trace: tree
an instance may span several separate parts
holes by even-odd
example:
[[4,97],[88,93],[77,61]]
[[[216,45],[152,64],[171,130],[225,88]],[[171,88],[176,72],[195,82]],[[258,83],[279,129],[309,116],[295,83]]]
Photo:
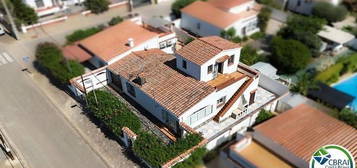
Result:
[[313,89],[317,87],[315,80],[314,80],[312,75],[308,73],[303,73],[298,75],[297,76],[297,82],[292,86],[291,90],[294,92],[300,93],[301,94],[305,96],[306,96],[309,89]]
[[286,39],[293,39],[301,42],[307,46],[310,50],[313,56],[318,56],[319,54],[322,43],[320,38],[316,35],[323,27],[326,23],[327,22],[322,19],[314,17],[311,17],[295,15],[291,17],[290,16],[287,22],[287,26],[281,29],[278,34]]
[[30,7],[25,4],[20,0],[12,0],[9,2],[11,2],[13,9],[14,15],[20,23],[31,25],[32,24],[37,23],[38,19],[38,17],[36,13],[33,8]]
[[197,0],[176,0],[171,6],[172,13],[178,18],[182,17],[181,16],[181,12],[180,10],[185,7],[196,1]]
[[112,26],[122,22],[123,20],[123,18],[119,16],[115,16],[117,17],[113,17],[108,23],[108,25]]
[[255,124],[258,124],[263,122],[273,117],[274,115],[269,111],[263,109],[263,110],[260,111],[256,119]]
[[245,64],[250,65],[252,65],[260,61],[264,61],[265,60],[263,56],[258,54],[256,50],[257,49],[255,49],[248,45],[247,45],[243,47],[241,51],[240,61]]
[[86,0],[84,3],[84,5],[87,9],[92,11],[93,13],[97,14],[107,11],[109,8],[109,4],[111,3],[107,0]]
[[341,121],[343,121],[347,124],[352,126],[353,127],[357,129],[357,112],[353,111],[349,109],[346,108],[344,109],[343,110],[339,112],[338,117]]
[[52,43],[46,42],[38,45],[36,51],[36,60],[39,64],[40,65],[50,72],[51,75],[57,80],[63,84],[68,84],[69,80],[84,73],[84,67],[79,63],[73,60],[68,60],[68,61],[64,58],[61,50],[54,44]]
[[222,30],[220,34],[222,35],[220,36],[228,40],[233,40],[236,36],[236,29],[233,27],[230,28],[226,30]]
[[298,41],[290,39],[289,40],[285,40],[282,38],[278,36],[273,38],[271,46],[271,50],[272,54],[271,59],[273,64],[281,71],[289,74],[294,73],[301,69],[305,68],[308,63],[309,63],[311,56],[311,54],[309,50],[305,45]]
[[333,4],[326,2],[317,2],[314,6],[312,12],[312,14],[318,17],[324,18],[330,23],[344,20],[348,12],[346,8],[343,6],[334,6]]
[[261,32],[265,32],[268,22],[270,18],[271,12],[272,12],[270,8],[266,7],[262,8],[262,9],[258,15],[258,25],[260,29]]

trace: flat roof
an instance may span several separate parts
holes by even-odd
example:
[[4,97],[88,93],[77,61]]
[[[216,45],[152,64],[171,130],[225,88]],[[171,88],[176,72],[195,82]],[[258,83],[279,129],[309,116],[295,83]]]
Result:
[[241,12],[237,14],[233,13],[227,12],[215,6],[208,2],[198,1],[197,1],[180,10],[182,11],[180,12],[187,14],[196,18],[204,21],[220,28],[224,29],[231,25],[239,20],[253,16],[258,15],[260,9],[259,5],[255,5],[253,9],[248,11]]
[[[162,106],[176,115],[179,116],[201,100],[216,90],[205,82],[199,81],[191,77],[181,73],[175,68],[176,64],[175,58],[173,55],[167,54],[158,49],[150,49],[150,50],[134,52],[131,54],[108,66],[108,69],[112,72],[117,74],[125,78],[152,98]],[[132,81],[138,76],[145,79],[145,84],[140,85]]]
[[[252,142],[241,150],[239,151],[234,150],[237,153],[253,164],[260,168],[289,168],[293,167],[286,162],[264,147],[258,143],[252,140]],[[236,146],[233,146],[233,150],[234,148]]]
[[342,146],[348,149],[357,161],[357,133],[356,129],[306,104],[302,104],[279,115],[255,127],[254,130],[263,136],[271,140],[293,154],[309,163],[310,160],[313,153],[324,145],[333,144]]
[[[142,26],[128,20],[108,28],[85,39],[80,41],[79,44],[100,58],[105,61],[109,61],[117,56],[126,52],[135,47],[139,46],[139,45],[156,37],[159,37],[160,32],[155,31],[147,29]],[[131,38],[134,40],[134,47],[130,47],[128,44],[128,39]]]
[[330,41],[340,44],[343,44],[348,42],[354,39],[355,37],[354,35],[344,31],[325,25],[322,30],[318,33],[318,37],[319,36]]

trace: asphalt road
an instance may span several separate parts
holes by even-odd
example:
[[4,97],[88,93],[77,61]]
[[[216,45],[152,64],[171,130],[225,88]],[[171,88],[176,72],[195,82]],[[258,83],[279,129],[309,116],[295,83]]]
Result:
[[48,99],[34,83],[26,72],[22,72],[20,67],[12,57],[7,58],[0,50],[0,123],[9,135],[9,139],[16,145],[18,150],[23,156],[30,168],[103,168],[107,166],[104,163],[81,138],[70,125],[61,113]]

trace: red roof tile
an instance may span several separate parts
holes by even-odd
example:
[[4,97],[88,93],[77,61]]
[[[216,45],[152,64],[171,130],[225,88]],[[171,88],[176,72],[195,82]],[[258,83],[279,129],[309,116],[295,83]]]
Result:
[[239,48],[240,46],[239,44],[233,43],[217,36],[209,36],[211,37],[206,37],[197,39],[191,42],[176,52],[180,55],[190,61],[199,65],[201,65],[208,61],[218,54],[222,51],[228,49]]
[[336,119],[329,116],[323,112],[304,104],[287,111],[255,127],[254,129],[283,147],[292,153],[309,163],[312,154],[322,146],[330,144],[335,144],[340,145],[348,149],[357,161],[357,133],[356,129]]
[[132,48],[127,45],[129,37],[134,40],[135,47],[143,43],[156,37],[159,37],[160,33],[155,31],[151,31],[141,26],[130,21],[124,21],[124,22],[108,28],[85,39],[79,42],[81,45],[103,60],[105,61],[109,61],[113,58],[128,51]]
[[209,0],[208,3],[212,4],[212,5],[222,9],[229,9],[243,4],[248,2],[252,2],[252,0]]
[[225,11],[218,8],[207,2],[199,1],[197,1],[180,10],[182,11],[181,12],[189,15],[206,22],[218,27],[219,28],[224,29],[228,27],[234,23],[242,19],[258,15],[259,12],[253,8],[253,10],[246,11],[236,14],[228,12]]
[[80,62],[83,62],[88,60],[92,58],[92,56],[82,49],[76,44],[72,45],[71,45],[63,47],[62,50],[64,57],[71,60],[76,60]]
[[215,90],[214,88],[204,82],[198,81],[188,76],[186,76],[171,67],[175,65],[175,58],[173,55],[167,54],[158,49],[151,49],[151,50],[135,52],[110,65],[108,69],[112,72],[117,74],[131,81],[138,76],[144,78],[146,82],[142,85],[134,84],[157,102],[170,111],[179,116],[189,109],[191,107],[207,96]]

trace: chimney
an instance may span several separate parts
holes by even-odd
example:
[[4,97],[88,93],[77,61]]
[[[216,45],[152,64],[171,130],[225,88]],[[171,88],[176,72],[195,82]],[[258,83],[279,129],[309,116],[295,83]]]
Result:
[[133,38],[129,38],[128,41],[128,46],[130,47],[134,47],[134,39]]

